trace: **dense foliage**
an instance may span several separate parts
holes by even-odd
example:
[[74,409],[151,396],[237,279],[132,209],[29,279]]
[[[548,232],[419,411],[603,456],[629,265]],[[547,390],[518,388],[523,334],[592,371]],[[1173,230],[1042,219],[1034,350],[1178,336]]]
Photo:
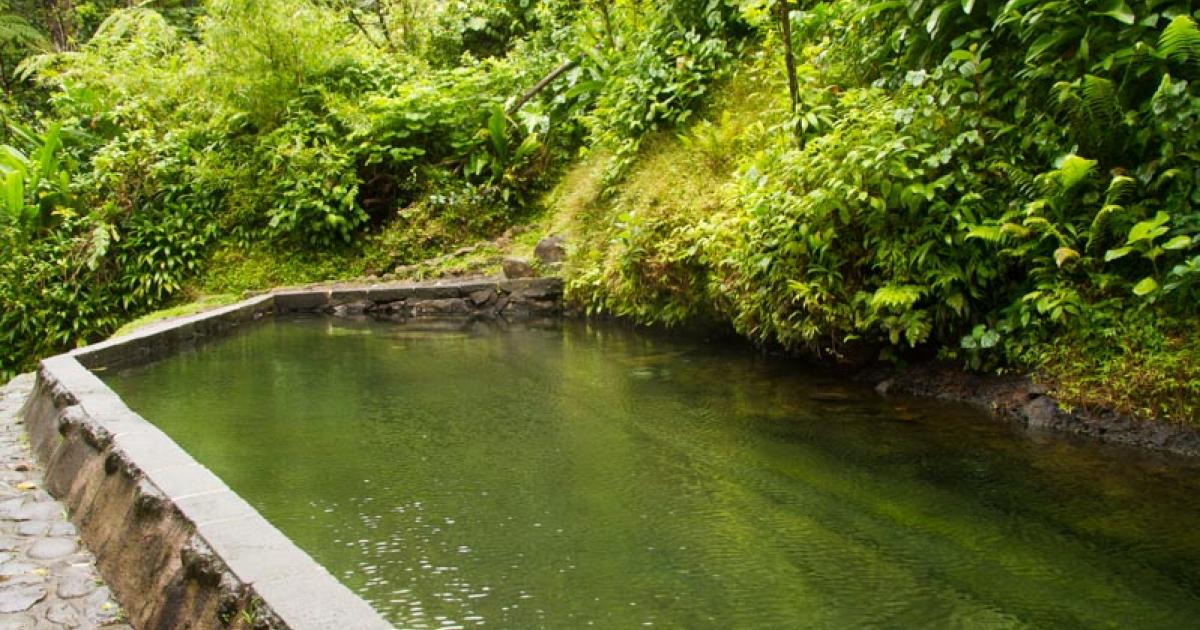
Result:
[[[789,13],[799,88],[794,112],[787,96],[778,28],[771,13],[757,15],[762,54],[742,63],[743,82],[769,86],[772,97],[757,125],[706,120],[685,137],[685,158],[721,165],[707,177],[725,182],[710,211],[698,213],[625,195],[613,204],[619,220],[596,230],[573,287],[591,306],[647,320],[673,322],[703,317],[727,320],[752,339],[836,357],[904,356],[908,348],[934,348],[976,366],[1036,366],[1064,355],[1056,343],[1096,349],[1096,369],[1107,369],[1110,348],[1130,339],[1129,329],[1160,331],[1136,336],[1176,353],[1195,326],[1200,259],[1199,116],[1200,33],[1188,3],[1048,2],[1014,0],[1006,3],[958,2],[809,3]],[[1153,397],[1166,401],[1159,408],[1135,410],[1159,415],[1194,416],[1199,389],[1194,379],[1181,379]]]
[[[142,7],[114,9],[89,29],[78,14],[70,36],[49,47],[33,25],[46,17],[30,9],[13,16],[12,46],[24,46],[18,69],[5,71],[24,91],[8,91],[14,110],[27,111],[28,128],[14,122],[3,164],[5,213],[0,229],[6,248],[0,285],[0,371],[26,367],[31,358],[105,335],[116,326],[178,294],[212,254],[237,247],[340,252],[371,250],[372,267],[384,269],[472,237],[494,234],[529,213],[551,173],[586,142],[634,143],[646,130],[683,120],[727,61],[743,30],[727,36],[737,6],[724,0],[625,1],[613,4],[518,0],[444,3],[404,0],[371,3],[298,0],[214,0],[189,13]],[[571,71],[535,94],[522,95],[552,68],[573,60]],[[698,64],[680,62],[695,50]]]
[[[0,72],[5,76],[5,149],[1,152],[0,371],[24,368],[33,357],[101,337],[122,323],[224,273],[228,265],[278,251],[283,269],[311,263],[316,275],[345,260],[346,273],[386,270],[501,231],[538,213],[544,190],[582,156],[587,195],[586,209],[569,208],[578,232],[569,272],[573,297],[592,308],[653,322],[719,321],[760,342],[847,360],[936,352],[975,367],[1043,368],[1061,376],[1074,351],[1094,358],[1097,373],[1161,374],[1168,363],[1190,375],[1200,276],[1200,76],[1200,32],[1190,3],[1167,0],[805,2],[784,6],[777,0],[457,0],[212,0],[150,7],[11,5],[0,27]],[[1156,378],[1150,415],[1195,415],[1196,379]],[[233,287],[269,281],[270,274],[235,271]]]

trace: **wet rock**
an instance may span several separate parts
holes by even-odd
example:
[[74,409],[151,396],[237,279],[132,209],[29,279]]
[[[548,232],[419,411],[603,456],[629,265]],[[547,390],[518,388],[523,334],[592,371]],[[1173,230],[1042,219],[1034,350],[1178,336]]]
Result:
[[56,592],[57,596],[64,599],[69,599],[81,597],[88,595],[95,591],[97,586],[93,578],[85,573],[76,572],[67,574],[59,581]]
[[83,605],[88,612],[88,616],[89,620],[103,624],[110,620],[114,619],[119,611],[119,607],[113,602],[110,590],[104,586],[100,586],[92,593],[83,599]]
[[27,615],[16,616],[10,619],[0,619],[0,630],[29,630],[38,627],[38,620],[34,617]]
[[465,300],[458,298],[448,298],[446,299],[435,299],[418,301],[413,304],[413,314],[417,316],[448,315],[462,315],[470,313],[472,310],[467,304]]
[[78,532],[73,524],[65,521],[52,523],[47,534],[50,536],[59,537],[72,537],[76,536]]
[[819,391],[809,394],[809,399],[820,402],[843,402],[849,400],[849,395],[843,392],[831,391]]
[[529,261],[523,258],[515,257],[507,257],[502,263],[502,267],[505,278],[512,279],[534,277],[535,273]]
[[1053,400],[1047,397],[1038,397],[1026,404],[1023,409],[1023,413],[1028,427],[1036,429],[1049,429],[1055,426],[1055,420],[1058,410],[1057,406]]
[[26,521],[19,524],[17,529],[17,533],[22,536],[41,536],[46,534],[49,529],[49,523],[42,521]]
[[341,317],[359,315],[363,314],[374,306],[373,302],[365,300],[359,300],[337,305],[333,309],[334,315]]
[[71,628],[75,628],[81,626],[83,621],[83,615],[68,602],[56,602],[49,605],[46,614],[46,619],[50,622]]
[[565,241],[561,236],[553,235],[544,238],[539,241],[535,247],[534,253],[536,258],[544,264],[561,263],[566,259],[567,252],[565,245]]
[[12,520],[23,521],[37,520],[46,521],[61,518],[62,510],[58,504],[53,502],[35,502],[23,506],[12,514]]
[[46,597],[47,593],[46,589],[38,586],[19,585],[8,587],[0,588],[0,613],[12,614],[26,611]]
[[34,570],[38,568],[36,565],[22,561],[12,560],[0,564],[0,576],[9,577],[27,574],[31,574]]
[[31,558],[45,560],[60,558],[72,554],[77,550],[77,546],[73,540],[62,538],[54,539],[53,538],[40,540],[33,545],[26,554]]
[[20,511],[24,504],[24,500],[21,498],[12,498],[0,502],[0,519],[11,519]]
[[478,307],[484,305],[494,298],[495,294],[495,290],[489,288],[471,292],[468,297],[472,304]]

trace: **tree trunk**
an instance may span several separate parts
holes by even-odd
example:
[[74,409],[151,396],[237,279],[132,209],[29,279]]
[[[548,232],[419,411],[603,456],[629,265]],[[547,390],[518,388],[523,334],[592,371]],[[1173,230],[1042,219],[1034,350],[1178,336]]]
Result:
[[71,49],[71,42],[73,34],[73,19],[74,11],[71,0],[43,0],[43,8],[45,12],[47,29],[56,50],[63,51]]
[[786,69],[788,78],[791,111],[796,112],[799,97],[799,90],[792,44],[790,17],[790,3],[786,0],[779,0],[779,15],[781,32],[783,43]]

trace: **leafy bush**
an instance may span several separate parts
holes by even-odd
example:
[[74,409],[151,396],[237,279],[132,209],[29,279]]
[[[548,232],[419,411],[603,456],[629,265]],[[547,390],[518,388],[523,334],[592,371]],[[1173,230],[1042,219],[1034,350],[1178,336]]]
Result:
[[[1121,356],[1098,352],[1109,366],[1189,361],[1176,344],[1180,322],[1195,322],[1200,238],[1196,85],[1200,31],[1183,3],[1035,2],[1013,3],[817,3],[789,13],[797,59],[797,100],[760,109],[761,122],[726,137],[708,120],[682,136],[687,158],[728,179],[720,204],[702,215],[666,214],[644,207],[631,214],[620,190],[608,204],[611,227],[591,228],[570,285],[573,295],[591,308],[667,323],[714,313],[754,340],[822,354],[861,357],[864,349],[899,358],[908,348],[927,347],[977,367],[1062,366],[1061,355],[1046,350],[1069,329],[1078,345],[1112,344],[1093,332],[1144,326]],[[762,53],[747,63],[769,93],[786,94],[775,22],[778,3],[743,13],[763,33]],[[1195,380],[1138,367],[1166,391],[1189,392]],[[730,164],[711,159],[705,145],[736,144],[742,154]],[[1178,415],[1194,403],[1175,401],[1152,413]],[[639,130],[632,124],[614,135],[635,144]],[[635,181],[654,159],[643,157],[633,174]],[[683,178],[676,185],[694,190],[697,185]],[[1087,382],[1076,373],[1062,382]]]
[[616,49],[589,57],[603,70],[599,74],[608,78],[594,86],[597,92],[594,109],[584,118],[594,144],[613,149],[615,159],[607,179],[614,184],[630,164],[646,134],[662,129],[673,129],[687,122],[709,91],[711,85],[722,78],[734,58],[737,45],[745,32],[738,4],[723,0],[674,0],[638,8],[650,16],[626,50]]

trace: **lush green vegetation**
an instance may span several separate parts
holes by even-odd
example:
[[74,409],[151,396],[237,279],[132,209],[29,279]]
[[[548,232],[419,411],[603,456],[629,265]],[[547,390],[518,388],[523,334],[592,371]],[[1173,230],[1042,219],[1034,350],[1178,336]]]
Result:
[[[685,173],[653,166],[654,152],[625,191],[570,200],[597,220],[579,222],[588,243],[574,281],[575,290],[591,307],[650,321],[678,322],[702,317],[728,321],[750,338],[846,361],[939,353],[977,368],[1037,368],[1071,400],[1182,421],[1195,419],[1198,408],[1194,337],[1200,264],[1196,129],[1200,35],[1186,3],[1038,2],[999,3],[818,3],[791,12],[798,83],[796,110],[791,107],[777,35],[764,16],[755,53],[742,56],[728,93],[734,96],[669,147],[669,162],[690,165]],[[701,194],[702,200],[684,200],[681,189]],[[648,195],[638,180],[656,183]]]
[[804,2],[785,10],[777,0],[469,0],[454,2],[423,0],[213,0],[199,6],[11,5],[0,27],[0,67],[6,92],[4,150],[0,152],[0,371],[24,369],[35,357],[102,337],[137,316],[185,296],[343,277],[380,275],[531,222],[571,234],[570,293],[588,308],[652,322],[714,321],[757,341],[842,361],[940,355],[976,368],[1038,370],[1072,400],[1182,421],[1197,417],[1200,393],[1194,336],[1200,287],[1200,34],[1189,2],[1111,0],[975,2]]

